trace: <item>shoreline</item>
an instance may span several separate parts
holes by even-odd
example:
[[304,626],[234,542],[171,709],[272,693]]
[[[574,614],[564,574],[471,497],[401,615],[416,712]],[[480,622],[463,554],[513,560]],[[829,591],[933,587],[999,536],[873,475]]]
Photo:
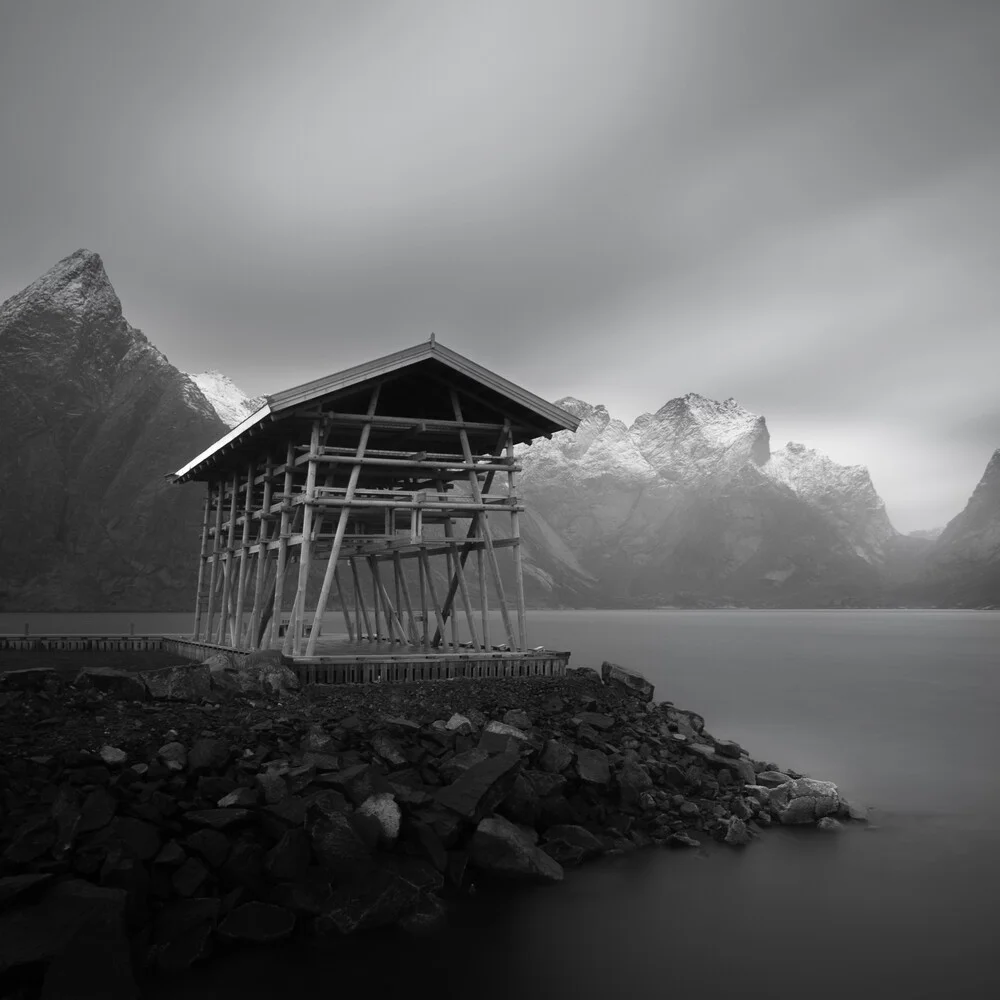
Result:
[[[566,870],[593,858],[658,846],[692,849],[701,837],[743,847],[775,822],[838,828],[836,818],[863,818],[829,785],[754,759],[734,743],[711,736],[697,713],[652,701],[653,687],[635,672],[606,663],[601,674],[584,667],[562,677],[440,681],[393,685],[311,685],[298,692],[275,658],[264,655],[242,673],[202,664],[136,673],[87,671],[77,680],[41,666],[0,676],[0,939],[17,914],[22,924],[61,914],[67,940],[35,942],[34,974],[65,975],[81,923],[67,914],[100,912],[107,919],[105,945],[131,957],[122,975],[169,975],[208,957],[212,948],[283,940],[293,934],[346,934],[394,924],[414,934],[430,933],[447,921],[447,902],[484,880],[559,882]],[[0,942],[0,986],[25,967]]]

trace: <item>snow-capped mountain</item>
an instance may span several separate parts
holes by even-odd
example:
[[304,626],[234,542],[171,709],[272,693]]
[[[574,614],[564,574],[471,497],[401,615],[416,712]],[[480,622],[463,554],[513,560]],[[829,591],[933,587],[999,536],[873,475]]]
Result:
[[762,471],[771,478],[789,488],[801,498],[821,510],[850,542],[859,556],[871,563],[878,563],[886,557],[888,544],[898,534],[889,521],[884,502],[876,491],[866,467],[839,465],[824,455],[799,443],[790,442],[782,449],[772,453],[768,461],[762,465]]
[[[520,449],[521,488],[531,513],[526,532],[528,561],[558,582],[560,567],[548,563],[554,536],[573,554],[576,569],[598,581],[596,590],[604,600],[635,601],[669,600],[679,592],[713,601],[727,598],[751,602],[788,601],[792,592],[811,602],[872,601],[878,589],[879,571],[890,556],[895,532],[865,468],[840,466],[817,452],[792,444],[772,455],[766,420],[729,399],[720,402],[693,393],[671,400],[655,413],[642,415],[629,427],[600,407],[569,397],[557,403],[582,419],[578,432],[563,432]],[[583,583],[578,571],[570,583],[574,593]]]
[[219,417],[228,427],[233,428],[265,404],[265,397],[249,397],[227,376],[215,370],[187,375],[198,387],[212,406]]

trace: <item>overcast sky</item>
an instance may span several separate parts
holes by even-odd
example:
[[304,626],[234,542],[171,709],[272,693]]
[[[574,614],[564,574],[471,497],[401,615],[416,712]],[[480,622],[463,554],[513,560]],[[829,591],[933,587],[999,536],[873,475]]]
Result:
[[940,525],[960,511],[1000,439],[1000,7],[996,0],[695,0],[335,2],[7,0],[0,4],[0,300],[81,246],[100,252],[129,318],[182,370],[221,369],[251,394],[273,391],[426,339],[432,330],[446,344],[549,398],[578,395],[628,420],[688,391],[737,400],[768,419],[774,445],[800,440],[841,462],[866,464],[901,531]]

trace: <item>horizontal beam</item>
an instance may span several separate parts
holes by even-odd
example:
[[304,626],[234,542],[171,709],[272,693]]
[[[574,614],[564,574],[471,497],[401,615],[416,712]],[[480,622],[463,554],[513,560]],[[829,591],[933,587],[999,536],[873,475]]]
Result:
[[[310,419],[320,418],[332,425],[363,425],[370,422],[374,428],[384,428],[402,430],[414,430],[422,433],[429,431],[450,432],[460,430],[500,433],[504,428],[504,424],[462,421],[399,416],[355,414],[325,411],[320,408],[296,412],[295,416]],[[537,430],[527,426],[516,425],[514,431],[536,431],[537,437]]]
[[491,471],[514,472],[522,471],[521,467],[504,462],[500,463],[469,463],[462,460],[448,461],[388,458],[373,457],[338,456],[319,454],[310,452],[302,455],[295,460],[295,466],[305,465],[312,461],[320,463],[407,469],[427,469],[447,471]]

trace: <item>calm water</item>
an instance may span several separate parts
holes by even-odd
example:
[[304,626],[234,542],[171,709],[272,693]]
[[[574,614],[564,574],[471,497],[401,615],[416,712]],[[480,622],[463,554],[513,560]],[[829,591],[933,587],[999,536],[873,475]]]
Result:
[[[829,836],[800,831],[773,831],[742,853],[711,846],[703,853],[642,852],[569,873],[564,885],[477,896],[457,911],[450,931],[435,941],[416,943],[396,934],[230,956],[192,980],[165,989],[157,996],[245,996],[248,990],[288,990],[290,969],[304,991],[355,982],[374,992],[402,989],[428,994],[535,1000],[665,996],[686,988],[708,998],[778,997],[803,992],[810,997],[982,998],[1000,996],[1000,963],[995,962],[1000,856],[1000,613],[954,611],[636,612],[537,612],[530,615],[530,642],[573,650],[573,665],[599,666],[605,657],[641,669],[656,684],[657,696],[703,713],[713,734],[737,739],[755,755],[838,783],[849,797],[875,808],[876,828]],[[189,616],[129,616],[72,626],[65,616],[66,630],[137,629],[184,631]],[[19,631],[26,616],[0,616],[0,631]],[[31,615],[33,632],[60,627]]]

